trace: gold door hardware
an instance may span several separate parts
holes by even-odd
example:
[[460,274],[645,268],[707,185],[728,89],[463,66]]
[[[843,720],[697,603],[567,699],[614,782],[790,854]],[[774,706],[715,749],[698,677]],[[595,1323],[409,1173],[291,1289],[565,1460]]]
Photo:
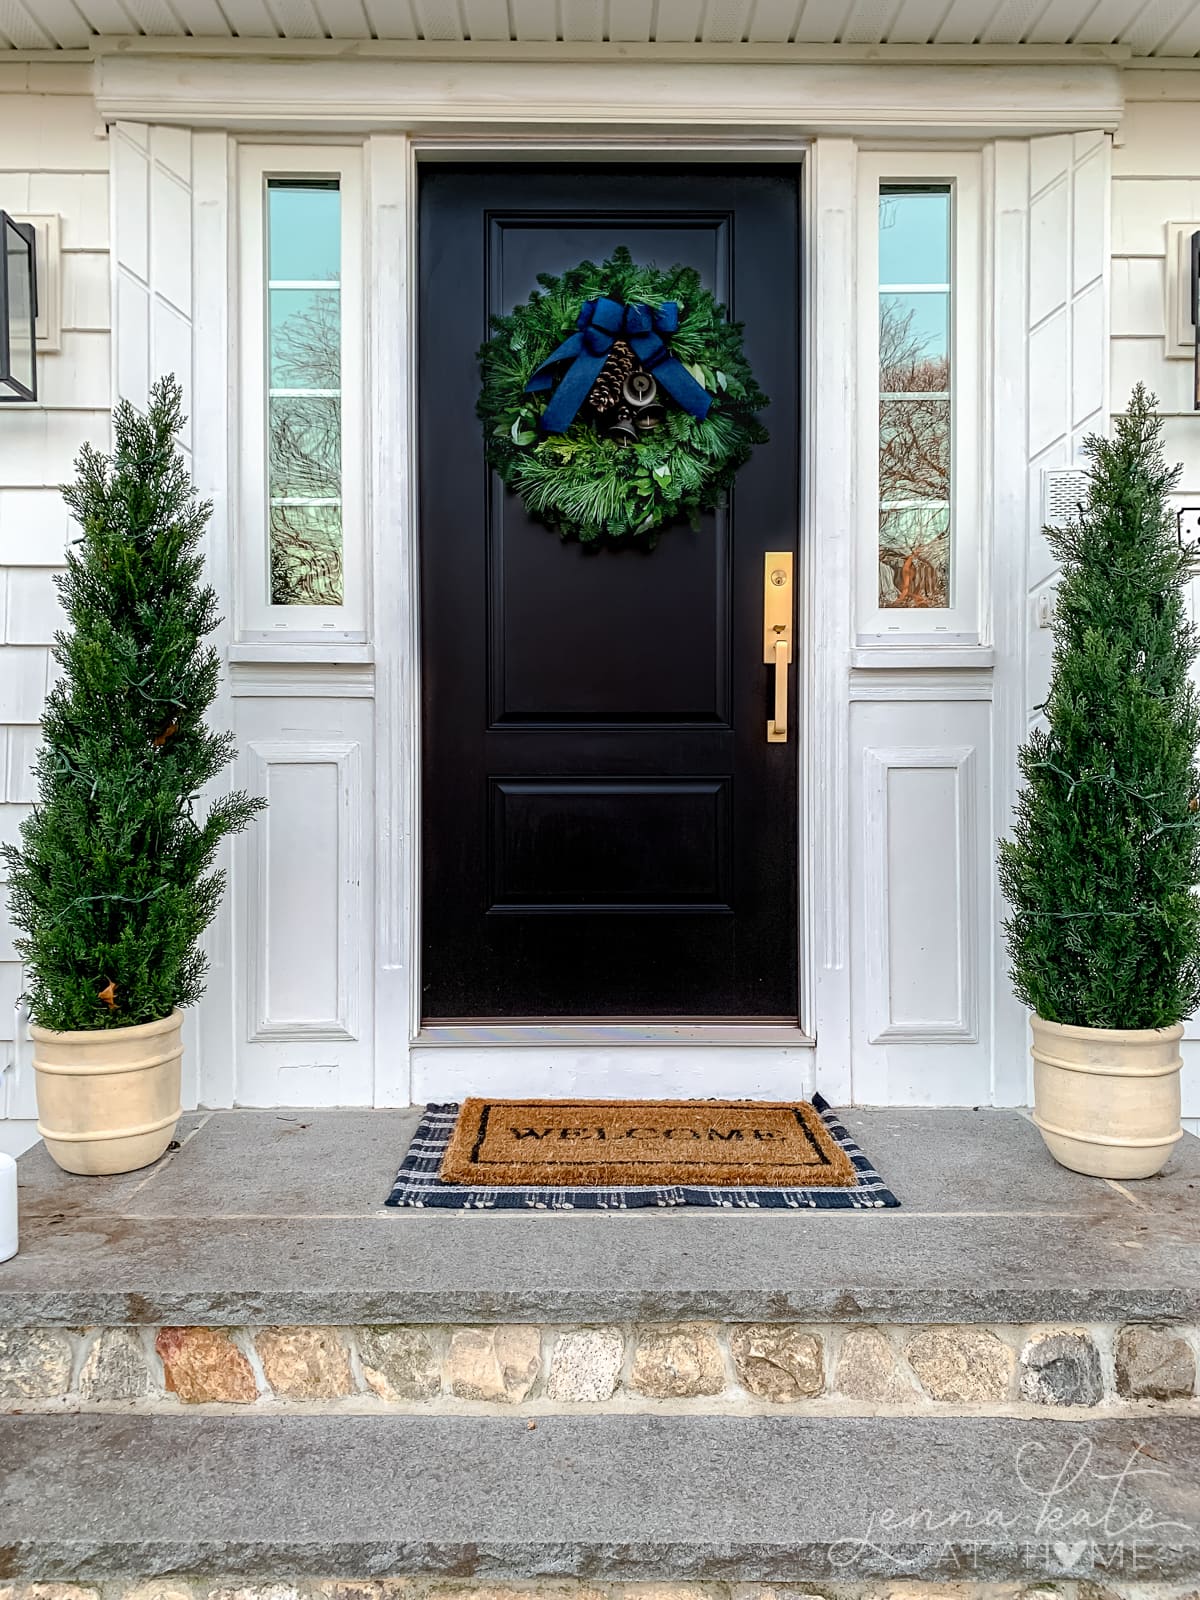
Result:
[[787,742],[788,668],[792,659],[793,607],[793,552],[768,552],[764,556],[763,659],[765,664],[774,666],[774,714],[767,724],[767,742]]

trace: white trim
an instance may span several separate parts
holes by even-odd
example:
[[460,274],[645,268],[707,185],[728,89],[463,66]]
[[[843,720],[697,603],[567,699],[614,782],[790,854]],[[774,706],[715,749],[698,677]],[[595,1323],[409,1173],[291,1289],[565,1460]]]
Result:
[[[980,531],[983,520],[980,486],[980,391],[982,386],[980,336],[982,313],[981,249],[982,209],[981,158],[979,153],[872,152],[860,155],[858,167],[858,301],[860,374],[858,514],[856,536],[857,639],[860,645],[955,643],[968,646],[980,640]],[[878,605],[879,493],[879,307],[879,195],[881,186],[908,182],[949,184],[951,199],[950,391],[951,453],[950,607],[944,609],[882,608]]]
[[[236,278],[239,315],[239,497],[236,630],[239,641],[328,641],[334,645],[365,638],[367,608],[364,392],[365,347],[361,151],[356,147],[243,145],[238,152],[239,269]],[[269,598],[266,447],[267,339],[266,334],[265,195],[268,178],[278,175],[336,177],[340,187],[341,261],[340,297],[342,430],[341,480],[344,604],[340,606],[274,606]]]
[[482,123],[493,129],[584,127],[677,129],[682,142],[704,128],[743,133],[852,133],[859,137],[942,139],[1117,128],[1123,107],[1119,70],[1110,64],[1081,63],[1075,66],[848,63],[837,59],[817,63],[687,60],[667,64],[628,51],[618,72],[606,61],[366,58],[302,61],[103,54],[96,63],[96,101],[103,117],[280,131],[433,131]]
[[375,649],[376,761],[374,777],[376,813],[374,1102],[379,1106],[406,1105],[415,1099],[409,1043],[420,1027],[421,757],[420,603],[416,468],[416,161],[412,140],[401,134],[376,134],[365,143],[365,170],[369,215],[370,296],[368,369],[372,554],[372,635]]
[[482,1092],[504,1096],[579,1098],[610,1095],[617,1083],[624,1098],[739,1098],[781,1100],[807,1096],[817,1087],[828,1096],[825,1076],[815,1077],[815,1052],[803,1042],[793,1048],[727,1044],[720,1051],[701,1045],[616,1043],[606,1047],[559,1041],[548,1047],[492,1045],[455,1048],[415,1044],[412,1050],[412,1095],[415,1103],[456,1100]]
[[[935,746],[924,748],[868,748],[863,753],[865,814],[870,818],[870,835],[865,839],[863,868],[866,903],[863,924],[866,941],[865,961],[869,1043],[875,1045],[895,1040],[907,1043],[977,1042],[979,1037],[977,981],[979,934],[976,900],[976,865],[973,859],[977,828],[977,803],[974,746]],[[960,935],[955,945],[959,1016],[897,1022],[889,1016],[886,1000],[890,993],[891,947],[888,908],[890,873],[888,776],[894,769],[943,769],[955,772],[955,877]]]
[[602,1046],[640,1044],[677,1044],[721,1050],[731,1045],[760,1048],[815,1049],[815,1041],[796,1026],[736,1023],[632,1023],[610,1022],[560,1024],[532,1021],[494,1024],[425,1025],[413,1042],[420,1047],[455,1049],[502,1045],[511,1047],[556,1048],[566,1045]]
[[[988,524],[985,558],[985,630],[997,657],[993,685],[990,837],[995,840],[1008,832],[1020,783],[1015,754],[1028,729],[1026,686],[1027,616],[1027,470],[1029,381],[1027,341],[1012,337],[1011,330],[1028,328],[1030,145],[1000,141],[990,153],[990,200],[987,236],[985,367],[989,377],[988,400],[983,425],[988,444],[983,465]],[[1012,995],[1001,920],[1006,912],[992,866],[988,876],[992,898],[988,923],[991,1000],[989,1101],[1000,1106],[1025,1103],[1029,1044],[1025,1009]]]
[[[727,1024],[699,1029],[685,1040],[619,1034],[610,1045],[561,1024],[519,1044],[489,1028],[490,1044],[433,1037],[419,1028],[420,665],[413,434],[416,148],[399,114],[362,145],[366,298],[365,439],[373,584],[367,595],[371,642],[238,645],[224,706],[249,695],[326,701],[329,738],[375,684],[376,757],[363,788],[373,791],[378,826],[363,841],[375,861],[374,1101],[386,1105],[481,1087],[567,1095],[609,1091],[616,1072],[627,1094],[796,1094],[816,1086],[837,1101],[915,1096],[916,1078],[902,1055],[910,1040],[863,1053],[867,1030],[851,1023],[850,722],[880,700],[937,717],[936,703],[1004,701],[992,727],[994,784],[982,831],[990,838],[1003,826],[1011,797],[1013,736],[1023,724],[1018,609],[1006,603],[992,655],[986,572],[981,572],[980,646],[907,640],[884,661],[887,644],[854,644],[848,563],[851,559],[857,441],[844,426],[857,404],[856,228],[858,147],[849,136],[802,138],[809,121],[799,116],[784,137],[760,123],[697,136],[681,125],[653,140],[629,126],[534,138],[505,125],[484,136],[436,132],[419,140],[422,157],[600,155],[794,160],[804,146],[804,526],[799,549],[805,625],[799,722],[803,1029],[789,1038],[743,1037]],[[226,437],[240,385],[228,328],[236,177],[228,134],[213,131],[195,137],[196,470],[202,490],[224,494],[232,448]],[[1013,339],[980,354],[988,380],[981,399],[983,560],[996,559],[998,591],[1008,596],[1024,562],[1025,494],[1011,467],[1024,461],[1027,347]],[[1014,138],[982,151],[985,258],[993,289],[984,341],[994,341],[1027,299],[1028,146]],[[935,1100],[983,1100],[990,1069],[993,1099],[1011,1103],[1026,1060],[1019,1007],[1003,1001],[1004,1033],[990,1046],[990,1012],[1004,986],[1002,957],[993,952],[991,993],[978,990],[980,1045],[917,1046]],[[201,1099],[231,1105],[237,1029],[246,1013],[224,1004],[226,983],[246,958],[241,925],[231,928],[227,904],[211,941],[223,965],[200,1012],[204,1042]],[[238,519],[219,503],[213,529],[213,577],[227,605],[235,585],[219,566]],[[937,724],[909,720],[879,744],[939,747]],[[156,69],[190,82],[194,67],[161,56]],[[963,1066],[963,1049],[998,1056],[1003,1041],[1005,1061]],[[857,79],[882,94],[891,80],[864,66]],[[356,1064],[344,1079],[352,1100],[367,1099]],[[462,126],[478,102],[465,101],[441,127]],[[977,746],[980,802],[988,795],[983,741]],[[628,78],[609,68],[609,91],[628,97]],[[137,340],[139,319],[126,311],[120,335]],[[120,200],[133,175],[113,174],[114,207]],[[306,66],[305,87],[323,79],[327,63]],[[933,119],[929,136],[955,137]],[[255,75],[271,79],[274,67],[260,61]],[[912,172],[911,158],[896,156],[897,170]],[[992,555],[992,496],[998,532]]]
[[189,58],[266,57],[274,59],[328,58],[335,54],[339,59],[438,62],[491,62],[618,63],[643,60],[674,64],[795,65],[839,64],[945,66],[1086,66],[1105,63],[1124,69],[1177,70],[1200,69],[1194,57],[1135,57],[1129,45],[1106,43],[1071,44],[1065,43],[979,44],[969,41],[938,43],[794,42],[696,41],[507,40],[368,39],[333,34],[333,38],[130,35],[96,37],[86,49],[5,50],[2,61],[50,61],[80,64],[108,55]]
[[855,414],[856,374],[854,221],[857,154],[853,139],[817,139],[806,164],[806,209],[801,237],[804,305],[802,350],[806,422],[802,443],[805,498],[800,554],[803,649],[801,664],[801,770],[802,1026],[818,1039],[820,1089],[835,1104],[849,1101],[852,1090],[849,760],[850,739],[847,661],[852,640],[852,542],[855,441],[847,420]]
[[339,827],[337,833],[337,962],[335,1007],[333,1016],[301,1019],[272,1016],[268,984],[270,968],[270,819],[268,811],[248,833],[246,1040],[250,1043],[284,1040],[356,1040],[359,1036],[359,972],[363,964],[364,843],[361,825],[362,746],[356,741],[295,738],[290,740],[248,741],[245,752],[253,794],[268,796],[271,768],[333,765],[337,773]]
[[[391,342],[372,329],[371,348],[381,362],[372,382],[371,416],[393,418],[373,446],[376,478],[398,524],[389,532],[376,527],[377,728],[401,730],[396,738],[378,737],[377,798],[400,791],[397,835],[390,839],[380,816],[377,920],[378,983],[393,996],[386,1003],[377,989],[376,1104],[458,1097],[484,1082],[492,1093],[511,1066],[513,1093],[576,1096],[599,1093],[612,1084],[612,1048],[620,1050],[622,1093],[737,1095],[771,1098],[812,1091],[818,959],[809,930],[814,903],[835,903],[833,882],[820,892],[805,882],[811,821],[806,802],[812,743],[821,720],[802,703],[795,754],[799,767],[798,910],[800,921],[800,1026],[794,1028],[719,1023],[685,1025],[634,1025],[630,1034],[612,1032],[622,1024],[539,1024],[537,1042],[502,1023],[466,1031],[421,1026],[421,916],[419,555],[415,475],[415,285],[417,281],[416,182],[418,163],[444,153],[445,141],[376,136],[367,142],[368,189],[374,229],[384,224],[387,236],[372,259],[373,315],[396,318]],[[819,558],[807,533],[814,499],[803,444],[805,497],[797,535],[803,568],[823,589],[811,597],[801,694],[806,703],[816,651],[829,645],[828,610],[846,602],[845,588],[835,596],[839,560]],[[793,140],[774,157],[796,164],[801,182],[801,239],[810,238],[818,148]],[[817,269],[812,252],[802,250],[802,350],[815,337],[816,317],[811,291]],[[850,1095],[849,1039],[844,1053],[834,1052],[820,1086],[832,1099]],[[395,1046],[399,1016],[406,1015],[411,1077],[401,1071]],[[841,491],[851,491],[846,430],[825,417],[846,466]],[[824,284],[828,297],[849,292],[845,266],[832,265]],[[841,688],[831,701],[834,717],[845,714],[844,658],[829,657]],[[565,153],[558,138],[520,144],[533,157]],[[390,204],[381,211],[375,163],[386,155]],[[400,708],[390,715],[383,705],[392,671],[402,683]],[[454,153],[471,158],[496,153],[497,140],[474,146],[462,142]],[[831,553],[845,549],[836,518],[828,519]],[[712,149],[726,161],[744,160],[743,150],[729,143]],[[853,144],[835,140],[847,171],[853,173]],[[382,263],[394,263],[399,281],[380,285]],[[841,339],[829,369],[845,380]],[[807,397],[805,433],[814,428],[818,410]],[[845,909],[836,916],[843,947],[849,939]],[[845,786],[833,785],[832,801],[845,805]],[[405,917],[404,940],[396,944],[399,916]],[[835,467],[823,481],[837,490]],[[405,999],[398,993],[405,973],[409,979]],[[846,972],[845,960],[836,960],[839,981]],[[807,369],[801,375],[806,394],[811,383]]]
[[[197,133],[192,142],[193,292],[193,472],[198,491],[214,503],[205,543],[206,576],[221,599],[222,620],[214,640],[218,649],[226,648],[232,635],[231,618],[235,595],[234,534],[236,503],[234,418],[230,403],[237,371],[234,359],[234,221],[232,210],[236,151],[223,131]],[[205,941],[211,965],[205,1001],[195,1009],[198,1041],[196,1095],[199,1105],[233,1105],[238,1036],[237,972],[241,942],[232,896],[226,892]],[[229,675],[223,673],[212,717],[219,727],[233,727],[233,689]],[[240,865],[246,844],[223,842],[218,860],[230,880],[231,861]]]

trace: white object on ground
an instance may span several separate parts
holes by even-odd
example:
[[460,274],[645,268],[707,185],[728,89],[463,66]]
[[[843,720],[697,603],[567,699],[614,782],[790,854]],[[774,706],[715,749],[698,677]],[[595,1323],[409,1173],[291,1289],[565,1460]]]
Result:
[[0,1263],[17,1254],[18,1236],[17,1168],[14,1158],[0,1151]]

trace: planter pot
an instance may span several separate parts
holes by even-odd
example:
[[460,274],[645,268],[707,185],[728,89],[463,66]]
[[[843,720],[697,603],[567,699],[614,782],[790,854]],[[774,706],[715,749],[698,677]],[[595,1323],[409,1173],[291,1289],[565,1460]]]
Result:
[[136,1170],[158,1159],[168,1147],[181,1114],[180,1091],[183,1013],[177,1010],[161,1021],[120,1028],[58,1032],[31,1026],[38,1109],[38,1130],[55,1162],[68,1172],[85,1175],[112,1175]]
[[1055,1160],[1072,1170],[1102,1178],[1131,1179],[1148,1177],[1160,1171],[1182,1133],[1180,1122],[1181,1025],[1159,1030],[1121,1030],[1061,1025],[1031,1016],[1035,1090],[1034,1120]]

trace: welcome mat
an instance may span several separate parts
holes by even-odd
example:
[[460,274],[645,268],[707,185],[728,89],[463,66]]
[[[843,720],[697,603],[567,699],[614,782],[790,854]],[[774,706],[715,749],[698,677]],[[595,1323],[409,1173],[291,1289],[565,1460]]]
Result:
[[[469,1209],[615,1210],[679,1206],[775,1209],[868,1209],[896,1207],[899,1203],[819,1094],[810,1101],[783,1105],[758,1102],[611,1102],[475,1101],[427,1105],[386,1203],[390,1207]],[[658,1165],[640,1161],[631,1182],[614,1181],[611,1127]],[[602,1128],[607,1136],[587,1142],[603,1147],[593,1169],[577,1154],[584,1137],[563,1130]],[[729,1151],[753,1147],[752,1161],[739,1165]],[[506,1171],[502,1182],[481,1158],[494,1156]],[[700,1143],[705,1170],[685,1160]],[[669,1168],[691,1174],[676,1180],[654,1175]],[[529,1145],[537,1145],[542,1163],[535,1176]],[[559,1161],[552,1168],[545,1157],[546,1145],[553,1144]],[[709,1175],[716,1169],[736,1175],[724,1182]],[[518,1139],[506,1129],[534,1130]],[[675,1144],[686,1150],[684,1157],[674,1156]],[[494,1115],[498,1107],[514,1115]]]
[[804,1102],[785,1104],[739,1101],[495,1100],[471,1098],[463,1103],[439,1172],[441,1182],[495,1185],[561,1185],[576,1186],[699,1183],[707,1186],[736,1184],[850,1186],[855,1180],[851,1163],[812,1105]]

